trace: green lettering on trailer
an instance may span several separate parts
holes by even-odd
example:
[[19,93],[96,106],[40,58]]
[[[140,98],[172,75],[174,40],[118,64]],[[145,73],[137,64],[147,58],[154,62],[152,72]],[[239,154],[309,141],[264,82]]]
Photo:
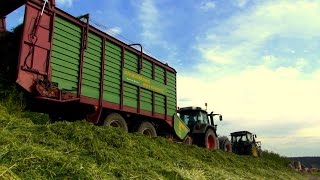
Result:
[[141,75],[126,69],[123,69],[123,79],[124,81],[135,85],[141,87],[158,93],[164,95],[166,95],[167,91],[166,85],[160,83],[154,80],[153,80]]

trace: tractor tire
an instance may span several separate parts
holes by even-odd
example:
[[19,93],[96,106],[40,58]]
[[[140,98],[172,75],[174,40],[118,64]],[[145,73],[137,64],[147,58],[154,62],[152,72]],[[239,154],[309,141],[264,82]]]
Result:
[[218,148],[217,138],[213,130],[212,129],[208,129],[205,134],[204,137],[204,147],[210,150],[213,150]]
[[153,124],[147,121],[143,121],[138,127],[136,131],[137,132],[143,134],[145,136],[150,138],[157,137],[157,133]]
[[114,127],[119,128],[125,131],[126,132],[128,132],[128,129],[127,124],[125,120],[120,114],[116,113],[112,113],[108,115],[104,121],[104,122],[103,126],[110,127]]
[[226,152],[232,152],[232,145],[229,139],[227,138],[229,137],[223,136],[218,138],[219,140],[220,149]]
[[184,143],[188,145],[192,145],[193,141],[192,137],[188,135],[184,138],[183,143]]

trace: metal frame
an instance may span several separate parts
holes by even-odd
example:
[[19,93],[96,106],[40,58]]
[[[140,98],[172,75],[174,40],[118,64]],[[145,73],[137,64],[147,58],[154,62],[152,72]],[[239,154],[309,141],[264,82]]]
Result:
[[[37,71],[36,67],[33,69],[19,68],[20,76],[21,77],[26,74],[29,75],[28,79],[16,80],[21,83],[26,83],[20,85],[31,92],[32,90],[33,82],[30,82],[30,74],[34,77],[39,76],[46,77],[50,82],[51,78],[51,71],[50,67],[52,51],[54,24],[54,18],[58,15],[82,27],[82,40],[80,53],[79,78],[78,89],[77,94],[70,93],[70,99],[66,99],[67,97],[62,97],[60,92],[59,98],[55,99],[44,97],[37,97],[38,99],[42,99],[48,101],[64,103],[74,101],[99,107],[99,113],[98,117],[100,117],[102,109],[101,107],[115,110],[154,118],[166,121],[171,126],[173,125],[172,121],[173,121],[172,117],[167,115],[167,96],[165,96],[165,114],[155,113],[155,92],[152,93],[152,105],[153,107],[152,112],[146,111],[140,109],[140,97],[141,93],[139,87],[138,94],[138,108],[132,108],[124,105],[123,99],[124,93],[124,83],[122,74],[121,73],[120,104],[111,103],[103,100],[104,92],[104,84],[103,79],[104,79],[105,53],[105,47],[107,40],[121,47],[121,69],[124,65],[124,51],[127,50],[135,54],[141,54],[138,68],[140,73],[142,66],[143,58],[152,63],[152,78],[155,79],[155,65],[162,67],[165,71],[165,84],[167,84],[167,72],[177,73],[174,69],[166,64],[160,62],[146,54],[142,53],[142,46],[140,51],[121,41],[112,37],[97,29],[89,24],[89,15],[82,16],[88,19],[86,23],[55,7],[55,0],[50,0],[48,7],[45,7],[44,16],[43,20],[50,20],[48,29],[48,33],[50,44],[47,45],[40,42],[33,44],[34,47],[44,47],[48,51],[45,60],[40,61],[46,63],[45,72]],[[88,41],[88,33],[90,32],[94,33],[102,38],[101,74],[100,91],[100,97],[97,99],[86,97],[81,95],[84,58],[84,54]],[[43,5],[43,1],[39,0],[26,0],[26,9],[29,7],[25,14],[25,21],[29,14],[32,18],[37,11],[41,11],[41,5]],[[28,35],[27,26],[23,32],[23,38],[21,45],[27,46],[25,41]],[[37,63],[39,62],[37,55],[33,52],[31,60]],[[20,52],[20,61],[26,56],[26,50]],[[47,28],[42,26],[41,21],[37,24],[42,28]],[[37,57],[37,61],[33,60]],[[32,46],[29,43],[28,46]]]

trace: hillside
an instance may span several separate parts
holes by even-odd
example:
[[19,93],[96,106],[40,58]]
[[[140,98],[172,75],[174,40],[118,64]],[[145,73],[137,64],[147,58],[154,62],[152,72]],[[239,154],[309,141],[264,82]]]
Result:
[[[256,158],[217,151],[207,151],[206,149],[170,142],[162,138],[149,139],[137,134],[128,134],[116,129],[95,126],[84,121],[74,122],[61,122],[53,124],[46,124],[47,119],[45,115],[27,112],[20,112],[14,105],[8,106],[20,101],[12,101],[5,106],[3,102],[9,102],[8,98],[0,104],[0,179],[6,179],[10,177],[14,179],[59,179],[63,178],[82,179],[242,179],[306,179],[306,177],[292,170],[287,168],[288,160],[271,153],[265,153],[262,158]],[[13,110],[17,111],[9,114]]]
[[307,176],[296,172],[287,167],[288,160],[273,153],[265,153],[261,159],[248,156],[240,156],[230,153],[226,153],[219,150],[215,151],[209,151],[203,148],[171,142],[163,138],[148,139],[139,134],[129,134],[113,128],[107,128],[95,126],[85,121],[71,122],[60,122],[48,125],[48,117],[42,114],[23,111],[25,107],[25,101],[22,95],[11,83],[7,82],[8,78],[0,78],[0,179],[202,179],[307,179]]

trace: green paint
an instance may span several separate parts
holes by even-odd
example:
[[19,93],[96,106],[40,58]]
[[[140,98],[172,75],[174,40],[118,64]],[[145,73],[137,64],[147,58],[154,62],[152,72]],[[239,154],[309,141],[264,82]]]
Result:
[[185,138],[190,131],[190,130],[186,125],[179,117],[175,112],[173,116],[174,124],[174,129],[177,136],[182,140]]
[[123,80],[127,82],[144,88],[161,94],[166,95],[166,86],[156,81],[145,77],[141,75],[131,71],[127,69],[123,69]]
[[99,99],[100,95],[100,90],[101,70],[102,48],[102,38],[98,36],[92,32],[89,32],[88,41],[88,46],[85,50],[84,55],[82,81],[82,95],[85,96],[97,99]]
[[55,19],[55,28],[53,37],[52,54],[51,60],[52,76],[52,82],[57,83],[60,89],[72,90],[76,91],[78,86],[78,82],[80,57],[81,35],[81,28],[66,20],[61,17],[57,16]]
[[120,99],[121,101],[120,95],[121,83],[120,85],[121,79],[121,48],[115,44],[109,41],[106,41],[105,48],[105,57],[104,78],[104,92],[103,97],[105,101],[112,102],[118,104],[120,104]]
[[[138,87],[142,87],[140,94],[140,109],[151,112],[153,109],[158,113],[165,114],[166,110],[169,115],[176,113],[176,74],[167,70],[167,81],[165,78],[165,68],[151,62],[143,57],[141,73],[138,73],[139,55],[126,49],[124,52],[124,68],[121,64],[122,52],[122,47],[108,40],[105,42],[104,77],[101,77],[102,41],[101,37],[90,30],[88,40],[88,46],[84,53],[82,88],[82,94],[85,96],[98,99],[100,95],[100,81],[103,80],[104,89],[103,92],[103,100],[119,104],[121,99],[121,81],[123,77],[124,82],[123,97],[124,105],[137,108],[138,100]],[[81,43],[81,39],[82,27],[64,18],[57,15],[55,19],[55,26],[54,30],[51,63],[52,73],[52,81],[58,84],[58,88],[76,92],[78,87]],[[152,93],[155,92],[155,104],[153,105]],[[167,107],[165,107],[165,97],[167,97]],[[154,80],[153,77],[153,64],[154,66]]]

